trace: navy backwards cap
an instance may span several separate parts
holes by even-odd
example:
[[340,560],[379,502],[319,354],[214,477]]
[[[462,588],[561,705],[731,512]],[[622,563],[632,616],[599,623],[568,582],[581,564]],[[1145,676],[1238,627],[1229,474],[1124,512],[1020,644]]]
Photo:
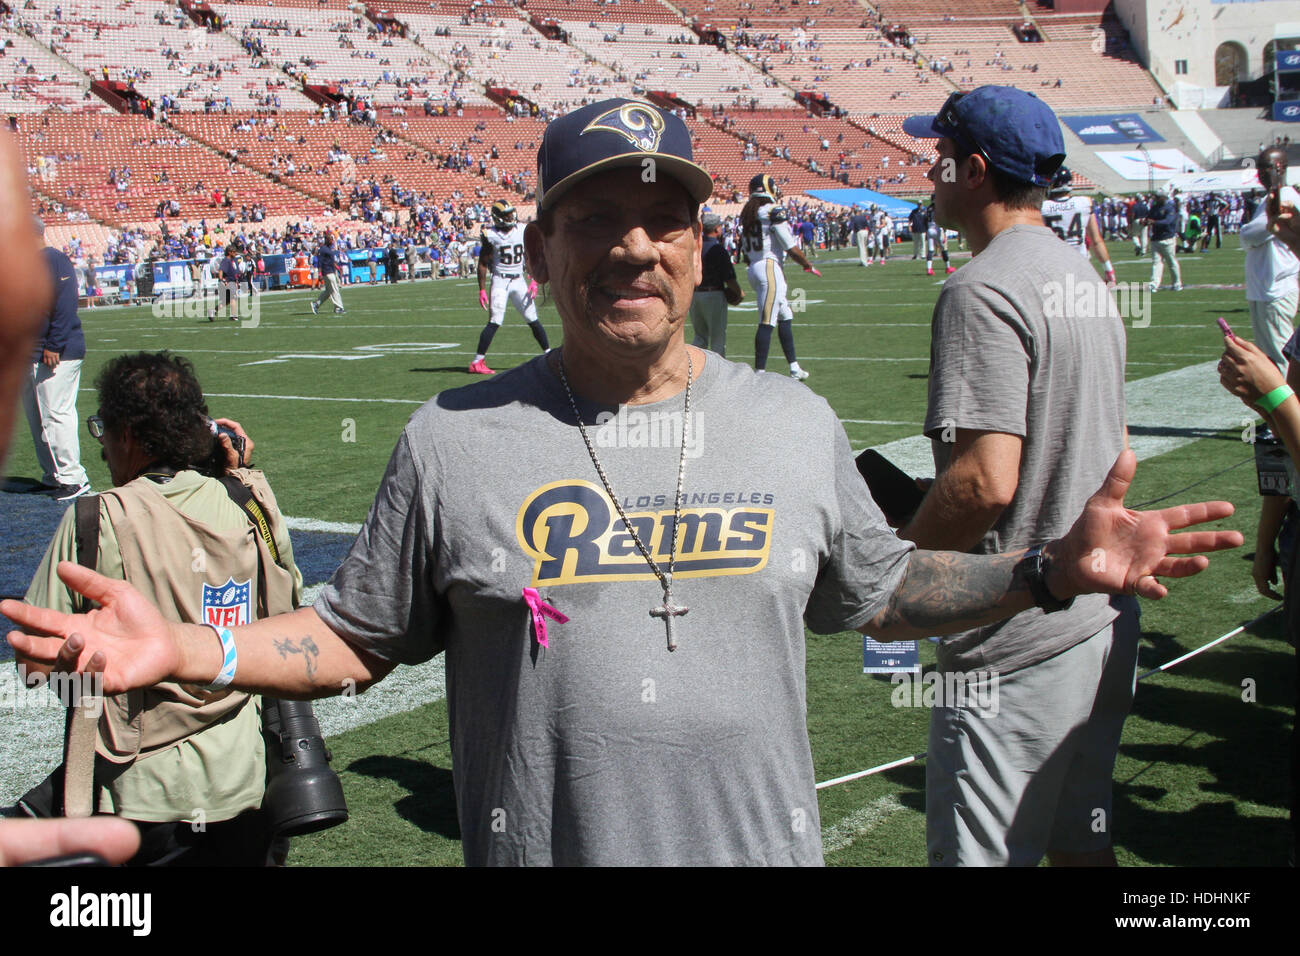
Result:
[[693,161],[690,133],[681,119],[650,104],[631,99],[615,98],[583,107],[551,122],[546,128],[538,155],[538,212],[551,208],[569,190],[588,177],[612,169],[624,167],[642,167],[647,158],[654,159],[655,169],[677,180],[698,204],[706,201],[713,192],[713,177]]
[[1052,109],[1031,93],[1012,87],[988,85],[965,93],[954,93],[945,103],[938,115],[908,117],[903,124],[903,131],[916,138],[951,138],[981,153],[993,167],[1018,180],[1037,186],[1047,186],[1065,158],[1066,150],[1059,123]]

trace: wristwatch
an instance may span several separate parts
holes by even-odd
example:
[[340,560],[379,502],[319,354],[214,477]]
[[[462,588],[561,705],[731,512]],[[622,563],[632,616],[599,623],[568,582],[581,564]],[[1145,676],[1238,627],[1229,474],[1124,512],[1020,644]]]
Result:
[[1047,614],[1067,609],[1073,604],[1074,597],[1064,601],[1057,598],[1051,593],[1046,580],[1050,564],[1049,558],[1043,554],[1043,547],[1039,545],[1028,549],[1016,567],[1015,573],[1023,578],[1037,606]]

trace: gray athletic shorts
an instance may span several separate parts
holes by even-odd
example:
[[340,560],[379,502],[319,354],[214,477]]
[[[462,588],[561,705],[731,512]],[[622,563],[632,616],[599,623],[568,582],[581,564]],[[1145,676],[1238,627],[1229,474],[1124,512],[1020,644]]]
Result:
[[996,696],[981,694],[984,709],[968,705],[935,707],[932,712],[926,770],[927,839],[930,866],[1036,866],[1048,850],[1080,854],[1103,850],[1112,843],[1112,774],[1123,725],[1131,705],[1135,686],[1139,626],[1135,600],[1122,599],[1121,614],[1112,624],[1089,639],[1041,663],[997,677]]

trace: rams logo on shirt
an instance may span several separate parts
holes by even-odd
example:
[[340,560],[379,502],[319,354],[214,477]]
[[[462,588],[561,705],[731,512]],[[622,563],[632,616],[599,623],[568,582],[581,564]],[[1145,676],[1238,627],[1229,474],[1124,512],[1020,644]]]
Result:
[[643,151],[652,152],[657,150],[665,125],[662,115],[654,108],[646,104],[630,103],[607,111],[594,118],[582,131],[581,135],[594,130],[603,130],[618,134]]
[[[531,586],[537,587],[599,581],[656,580],[604,489],[585,480],[562,480],[545,485],[526,497],[517,514],[516,535],[521,548],[535,560]],[[768,562],[775,512],[772,508],[730,507],[683,508],[673,577],[678,578],[747,574],[762,570]],[[628,512],[628,518],[656,562],[665,567],[672,547],[673,509],[653,511]]]

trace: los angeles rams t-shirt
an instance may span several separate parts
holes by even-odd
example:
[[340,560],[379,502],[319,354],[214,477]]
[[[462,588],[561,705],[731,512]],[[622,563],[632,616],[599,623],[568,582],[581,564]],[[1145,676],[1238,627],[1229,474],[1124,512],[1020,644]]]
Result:
[[[825,401],[800,384],[709,355],[692,388],[689,428],[683,430],[684,393],[659,403],[614,408],[578,401],[592,445],[626,514],[657,564],[668,570],[680,454],[686,444],[685,483],[671,597],[690,611],[673,619],[678,650],[667,651],[664,620],[649,613],[664,602],[661,587],[602,487],[562,386],[544,357],[477,385],[441,393],[412,416],[392,456],[371,512],[351,552],[314,605],[325,623],[355,646],[388,661],[416,663],[445,652],[455,789],[465,856],[469,864],[818,864],[822,861],[819,817],[806,724],[804,623],[820,634],[854,629],[880,611],[904,574],[912,546],[888,530],[855,468],[843,429]],[[569,621],[548,621],[544,647],[523,592],[532,587]]]

